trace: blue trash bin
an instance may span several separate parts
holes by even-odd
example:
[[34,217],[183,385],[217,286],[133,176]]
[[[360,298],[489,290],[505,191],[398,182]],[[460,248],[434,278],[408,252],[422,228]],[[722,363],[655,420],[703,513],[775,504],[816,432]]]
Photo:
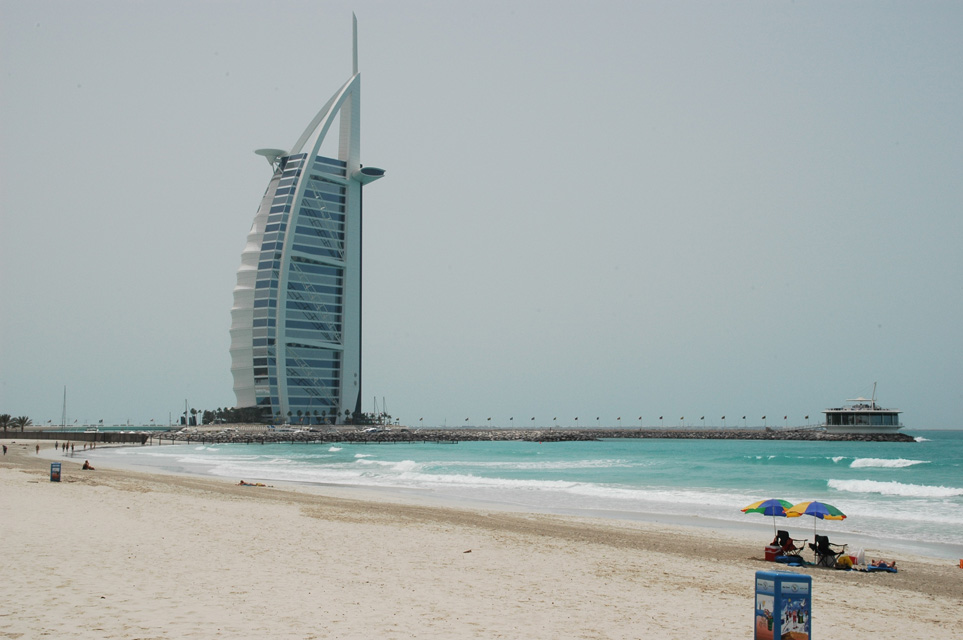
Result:
[[51,463],[50,472],[50,482],[60,482],[61,478],[61,463],[57,462]]
[[755,597],[754,640],[774,640],[786,637],[795,640],[811,640],[811,576],[779,571],[757,571],[755,578]]

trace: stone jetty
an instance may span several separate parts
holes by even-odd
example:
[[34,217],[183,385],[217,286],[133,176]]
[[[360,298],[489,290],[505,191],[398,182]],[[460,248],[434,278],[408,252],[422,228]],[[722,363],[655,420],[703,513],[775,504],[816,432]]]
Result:
[[191,442],[232,443],[258,443],[281,442],[385,444],[402,443],[452,443],[478,441],[520,441],[539,442],[592,441],[621,438],[652,439],[703,439],[908,442],[915,442],[914,438],[906,434],[830,434],[819,428],[706,429],[596,428],[527,429],[431,428],[331,426],[322,426],[293,430],[276,429],[260,425],[211,425],[166,432],[160,436],[164,440]]

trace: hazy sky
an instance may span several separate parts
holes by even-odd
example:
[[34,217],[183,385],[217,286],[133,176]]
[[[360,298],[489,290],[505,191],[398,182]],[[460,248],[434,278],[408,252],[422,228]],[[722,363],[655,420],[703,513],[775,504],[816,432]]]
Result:
[[0,2],[0,412],[59,422],[65,385],[69,422],[164,422],[190,404],[198,409],[233,406],[229,327],[236,268],[271,169],[254,148],[291,147],[316,112],[351,74],[351,11],[358,13],[362,85],[362,162],[387,169],[387,177],[365,189],[363,408],[385,399],[389,413],[409,424],[534,424],[624,424],[722,423],[798,424],[878,385],[882,405],[901,408],[908,427],[963,426],[963,3],[954,2],[639,2],[130,2]]

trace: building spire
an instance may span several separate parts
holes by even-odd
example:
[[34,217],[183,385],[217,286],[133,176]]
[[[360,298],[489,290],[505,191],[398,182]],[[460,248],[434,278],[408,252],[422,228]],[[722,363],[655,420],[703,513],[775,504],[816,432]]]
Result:
[[358,75],[358,49],[357,26],[357,20],[356,15],[352,11],[353,27],[352,41],[353,43],[353,70],[352,75]]

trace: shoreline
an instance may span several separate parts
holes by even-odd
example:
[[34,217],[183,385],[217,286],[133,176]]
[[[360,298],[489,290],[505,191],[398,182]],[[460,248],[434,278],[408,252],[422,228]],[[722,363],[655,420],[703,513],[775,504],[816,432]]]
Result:
[[[34,453],[34,442],[10,445],[10,452],[0,460],[0,536],[15,543],[2,555],[9,590],[17,595],[0,621],[0,630],[12,638],[67,633],[76,638],[132,637],[341,638],[559,637],[564,638],[692,637],[722,632],[728,637],[751,637],[754,572],[785,568],[762,560],[764,540],[724,530],[461,507],[427,505],[378,492],[343,491],[336,488],[244,487],[217,478],[158,474],[110,468],[81,471],[82,458],[63,457],[63,482],[49,483],[49,460]],[[900,555],[897,575],[808,568],[792,569],[813,576],[813,633],[838,638],[950,637],[963,634],[958,612],[963,603],[960,568],[927,558]]]
[[[728,535],[737,535],[757,542],[772,535],[770,523],[761,519],[744,516],[729,518],[703,513],[692,515],[659,509],[659,503],[652,503],[642,510],[630,511],[609,508],[557,507],[480,497],[456,491],[448,492],[402,486],[287,480],[247,473],[245,480],[271,484],[275,488],[349,498],[378,501],[384,500],[445,508],[466,508],[492,510],[510,513],[527,513],[561,517],[572,517],[616,523],[645,523],[701,530],[723,530]],[[915,556],[941,562],[950,561],[954,564],[963,557],[963,539],[958,543],[900,537],[894,537],[858,531],[841,531],[829,532],[834,541],[847,543],[851,552],[863,548],[868,556]],[[126,462],[123,458],[112,457],[108,460],[101,458],[96,464],[130,472],[198,478],[217,481],[240,480],[198,470],[178,469],[147,464]],[[787,528],[812,542],[812,528],[795,521],[781,524],[781,528]],[[65,457],[49,449],[41,449],[39,457],[50,461],[77,460],[83,453]],[[199,440],[189,442],[172,440],[161,446],[200,444]],[[138,445],[115,443],[109,448],[140,449]],[[813,559],[808,549],[804,555],[808,561]],[[216,444],[245,444],[237,442],[219,442]]]

